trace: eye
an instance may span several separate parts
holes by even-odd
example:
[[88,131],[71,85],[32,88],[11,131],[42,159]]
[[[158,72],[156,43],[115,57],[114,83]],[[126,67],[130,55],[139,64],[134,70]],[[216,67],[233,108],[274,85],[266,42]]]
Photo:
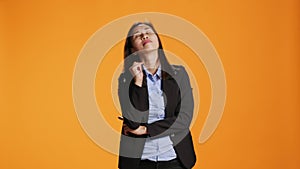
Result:
[[155,33],[151,30],[147,30],[146,33],[147,34],[153,34]]
[[133,39],[136,39],[140,37],[141,35],[141,33],[136,33],[133,35]]

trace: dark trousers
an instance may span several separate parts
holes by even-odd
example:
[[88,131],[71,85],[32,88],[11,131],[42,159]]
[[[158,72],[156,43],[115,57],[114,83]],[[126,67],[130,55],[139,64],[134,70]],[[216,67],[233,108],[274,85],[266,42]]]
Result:
[[168,161],[160,161],[156,162],[148,160],[143,160],[141,161],[138,169],[186,169],[186,168],[182,166],[182,164],[176,159]]

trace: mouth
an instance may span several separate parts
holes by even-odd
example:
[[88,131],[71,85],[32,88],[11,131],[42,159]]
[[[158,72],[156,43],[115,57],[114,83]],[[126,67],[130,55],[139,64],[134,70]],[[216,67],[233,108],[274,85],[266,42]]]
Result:
[[143,46],[144,46],[149,43],[152,42],[152,41],[148,39],[148,40],[143,41]]

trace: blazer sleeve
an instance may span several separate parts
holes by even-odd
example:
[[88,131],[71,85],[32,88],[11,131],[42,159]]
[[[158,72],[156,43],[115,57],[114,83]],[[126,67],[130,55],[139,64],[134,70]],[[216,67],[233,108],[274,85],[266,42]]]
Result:
[[189,78],[187,73],[184,67],[180,66],[179,70],[177,75],[174,76],[174,78],[178,84],[179,89],[178,100],[179,100],[174,113],[173,112],[174,116],[168,117],[162,120],[160,120],[150,124],[146,124],[148,135],[151,137],[157,136],[160,137],[168,135],[175,135],[173,134],[182,132],[187,133],[189,130],[190,124],[192,120],[193,116],[194,104],[193,96]]
[[137,129],[142,123],[144,124],[147,118],[147,113],[144,112],[148,110],[148,95],[147,86],[144,84],[140,87],[134,84],[134,82],[132,76],[127,75],[123,73],[123,74],[120,75],[118,82],[118,93],[123,119],[124,117],[124,122],[129,128],[133,129]]

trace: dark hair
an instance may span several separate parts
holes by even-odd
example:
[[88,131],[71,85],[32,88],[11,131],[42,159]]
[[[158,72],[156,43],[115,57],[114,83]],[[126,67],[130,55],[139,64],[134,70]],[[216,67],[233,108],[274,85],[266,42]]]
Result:
[[[132,65],[134,61],[139,61],[139,56],[134,54],[131,53],[133,53],[131,49],[132,49],[132,32],[135,27],[139,25],[144,24],[148,26],[153,30],[156,35],[158,39],[159,44],[158,51],[158,58],[160,61],[162,68],[163,71],[169,73],[167,74],[171,74],[173,73],[173,69],[169,62],[168,61],[165,55],[162,44],[160,38],[158,34],[151,23],[147,22],[138,22],[134,24],[133,24],[129,30],[127,35],[124,47],[124,73],[130,72],[129,71],[129,69]],[[129,56],[131,57],[128,57]]]

